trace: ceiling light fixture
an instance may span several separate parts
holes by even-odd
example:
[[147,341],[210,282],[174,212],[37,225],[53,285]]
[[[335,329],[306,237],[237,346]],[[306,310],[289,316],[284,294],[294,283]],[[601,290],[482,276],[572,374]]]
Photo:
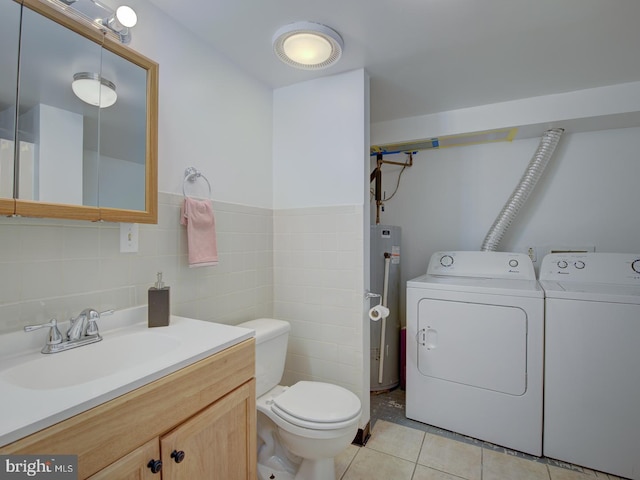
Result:
[[272,40],[274,51],[281,61],[295,68],[310,70],[324,69],[336,63],[341,57],[344,45],[342,38],[336,31],[322,24],[304,21],[283,26],[275,33]]
[[114,83],[102,77],[98,73],[80,72],[73,75],[72,89],[75,95],[83,101],[91,105],[103,108],[112,106],[117,100],[116,88]]

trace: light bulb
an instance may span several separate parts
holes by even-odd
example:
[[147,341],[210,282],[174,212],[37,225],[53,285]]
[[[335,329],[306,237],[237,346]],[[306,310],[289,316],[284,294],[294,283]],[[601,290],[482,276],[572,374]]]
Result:
[[118,21],[123,27],[130,28],[136,25],[137,21],[137,15],[133,9],[128,6],[124,5],[117,8],[115,15]]

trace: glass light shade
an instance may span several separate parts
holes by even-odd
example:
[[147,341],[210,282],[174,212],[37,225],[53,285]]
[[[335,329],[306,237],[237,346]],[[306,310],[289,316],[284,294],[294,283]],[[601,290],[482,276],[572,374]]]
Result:
[[272,39],[274,52],[281,61],[295,68],[310,70],[316,70],[326,68],[337,62],[342,55],[343,41],[339,34],[325,25],[305,21],[286,25],[277,30]]
[[124,5],[117,8],[115,15],[118,21],[123,27],[130,28],[135,26],[137,22],[137,15],[133,9],[128,6]]
[[312,33],[298,33],[290,36],[283,42],[283,48],[286,55],[294,61],[304,65],[315,65],[323,63],[330,58],[332,51],[331,43],[323,37]]
[[117,101],[117,95],[114,84],[108,80],[101,78],[98,74],[83,72],[74,75],[74,79],[72,83],[72,89],[75,95],[83,101],[88,104],[102,108],[106,108],[111,106]]

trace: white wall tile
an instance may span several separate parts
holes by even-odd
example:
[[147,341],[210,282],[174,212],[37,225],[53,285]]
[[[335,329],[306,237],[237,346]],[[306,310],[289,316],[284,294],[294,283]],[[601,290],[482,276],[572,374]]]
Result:
[[362,350],[362,254],[362,206],[338,206],[279,210],[274,211],[274,274],[273,279],[274,316],[290,321],[292,325],[284,382],[289,383],[305,379],[331,382],[342,385],[359,394],[361,390]]
[[157,272],[162,270],[164,282],[171,287],[172,313],[210,320],[238,323],[250,319],[249,315],[273,317],[273,217],[272,210],[214,202],[214,209],[219,228],[217,234],[220,262],[218,266],[192,269],[188,267],[186,229],[179,224],[179,211],[183,196],[160,193],[159,198],[158,225],[140,225],[139,251],[135,253],[119,253],[119,224],[21,218],[0,219],[0,241],[3,247],[0,253],[0,332],[15,331],[30,323],[44,322],[56,315],[62,321],[89,306],[100,310],[124,308],[147,303],[148,288],[155,282]]

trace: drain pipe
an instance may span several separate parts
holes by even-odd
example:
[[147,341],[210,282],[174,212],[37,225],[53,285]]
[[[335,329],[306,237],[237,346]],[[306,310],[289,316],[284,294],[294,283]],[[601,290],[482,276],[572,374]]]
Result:
[[481,249],[483,251],[496,251],[500,242],[506,231],[517,215],[520,209],[524,204],[540,178],[558,143],[564,131],[562,128],[554,128],[546,131],[543,135],[537,150],[534,155],[520,181],[491,227],[484,240]]

